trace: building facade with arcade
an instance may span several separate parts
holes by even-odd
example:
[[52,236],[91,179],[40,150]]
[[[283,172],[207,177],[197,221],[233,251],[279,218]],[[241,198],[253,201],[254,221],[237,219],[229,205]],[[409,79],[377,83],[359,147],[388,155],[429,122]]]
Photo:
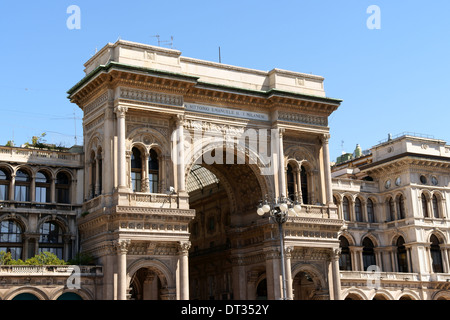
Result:
[[[325,96],[324,77],[279,69],[262,71],[184,57],[180,51],[122,40],[104,46],[84,64],[85,76],[68,91],[68,98],[83,111],[83,145],[81,150],[50,151],[2,146],[0,153],[1,248],[23,259],[48,250],[67,260],[81,252],[92,257],[92,264],[81,266],[79,289],[69,289],[64,279],[73,274],[69,266],[0,266],[0,299],[11,299],[20,294],[30,294],[40,299],[56,299],[63,295],[78,294],[79,298],[104,300],[271,299],[320,300],[364,299],[431,299],[446,298],[449,275],[447,220],[448,148],[443,141],[409,136],[393,139],[372,148],[370,152],[336,164],[330,162],[328,117],[340,107],[341,100]],[[280,251],[280,230],[268,214],[257,214],[257,208],[266,201],[279,203],[285,201],[299,205],[296,211],[290,211],[282,230],[284,250]],[[428,183],[420,183],[423,175]]]

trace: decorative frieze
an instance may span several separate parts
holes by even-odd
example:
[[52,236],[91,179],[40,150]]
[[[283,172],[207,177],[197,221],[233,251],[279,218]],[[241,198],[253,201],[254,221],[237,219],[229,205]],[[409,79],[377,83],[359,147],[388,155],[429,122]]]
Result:
[[99,97],[85,107],[84,106],[83,112],[84,110],[84,115],[85,117],[89,114],[94,111],[102,105],[108,100],[108,92],[105,92]]
[[327,117],[315,116],[306,114],[302,114],[287,112],[279,112],[278,115],[278,120],[305,124],[323,126],[328,126],[328,121]]
[[169,95],[169,94],[153,92],[128,88],[120,88],[120,98],[130,100],[141,101],[145,102],[165,105],[178,106],[182,107],[183,103],[183,97],[178,95]]

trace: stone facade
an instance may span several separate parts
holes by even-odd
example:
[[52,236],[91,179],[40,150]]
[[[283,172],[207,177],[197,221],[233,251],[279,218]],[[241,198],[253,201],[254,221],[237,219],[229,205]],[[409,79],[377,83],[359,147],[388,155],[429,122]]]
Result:
[[[373,147],[369,154],[339,164],[333,167],[333,184],[334,200],[338,207],[339,215],[345,222],[340,234],[341,248],[345,253],[345,258],[341,260],[341,281],[343,297],[354,299],[404,299],[425,300],[448,299],[450,277],[448,243],[449,232],[448,209],[450,153],[445,141],[406,134],[394,139],[389,139]],[[371,264],[378,266],[367,271]]]
[[[377,294],[393,299],[403,298],[402,291],[415,300],[444,298],[449,270],[446,223],[446,160],[401,157],[404,146],[388,143],[395,155],[392,162],[381,144],[372,153],[338,166],[330,166],[328,117],[340,106],[341,100],[326,97],[322,77],[278,69],[266,72],[183,57],[179,51],[121,40],[104,47],[85,63],[85,77],[68,91],[69,99],[83,110],[84,152],[55,152],[6,147],[0,148],[0,167],[5,177],[0,179],[0,191],[5,190],[0,221],[16,221],[20,228],[21,240],[14,244],[2,243],[5,248],[21,247],[21,257],[29,256],[46,246],[38,240],[43,223],[54,220],[61,229],[64,241],[55,245],[53,250],[67,260],[79,252],[93,255],[96,266],[82,266],[80,289],[69,289],[64,279],[72,275],[71,269],[53,266],[36,267],[2,266],[0,272],[0,299],[11,299],[21,293],[30,293],[41,299],[56,299],[64,293],[79,293],[80,298],[106,300],[268,299],[337,300],[348,298],[373,299],[375,290],[367,281],[373,275],[366,270],[368,262],[381,267]],[[288,198],[301,204],[301,210],[288,218],[284,226],[285,284],[281,277],[280,230],[268,215],[259,216],[255,210],[265,198],[279,199]],[[386,221],[383,206],[389,192],[382,188],[389,172],[401,177],[401,186],[392,195],[405,211],[393,221]],[[429,254],[436,255],[432,234],[436,236],[442,257],[442,272],[432,272]],[[438,179],[441,188],[417,186],[415,180],[422,166],[429,182]],[[426,196],[430,218],[420,218],[416,199]],[[359,197],[362,221],[355,221],[355,208],[344,214],[343,203],[347,197],[345,210],[354,207]],[[71,182],[59,194],[58,175],[62,171]],[[29,186],[30,198],[16,199],[20,186]],[[17,171],[29,172],[30,180],[16,182]],[[373,258],[362,244],[366,237],[373,242]],[[431,217],[436,196],[440,207],[439,219]],[[60,194],[70,194],[62,205],[56,200]],[[398,243],[400,247],[401,265],[395,264]],[[430,142],[424,150],[437,152],[437,146]],[[49,196],[42,199],[42,190],[35,187],[47,187]],[[2,236],[12,240],[11,231],[2,231]],[[41,170],[49,179],[41,183]],[[445,143],[438,142],[445,154]],[[368,198],[373,205],[367,210]]]

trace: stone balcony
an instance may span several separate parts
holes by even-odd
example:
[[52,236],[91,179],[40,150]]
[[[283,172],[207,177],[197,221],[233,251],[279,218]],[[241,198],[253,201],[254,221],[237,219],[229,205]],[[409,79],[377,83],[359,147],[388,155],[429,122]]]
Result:
[[450,288],[450,274],[446,273],[433,273],[429,274],[419,273],[384,272],[359,271],[340,271],[341,282],[343,286],[365,286],[369,286],[375,280],[379,279],[381,287],[385,287],[389,283],[394,283],[407,286],[405,285],[416,287],[421,287],[424,282],[434,282],[432,283],[440,282],[444,284],[446,288]]
[[58,165],[70,167],[78,167],[82,165],[82,154],[41,149],[31,148],[24,148],[14,147],[0,146],[0,161],[10,162],[12,161],[20,163],[30,163],[44,165]]
[[[4,278],[2,277],[15,276],[39,276],[50,277],[54,276],[61,277],[68,277],[73,274],[76,266],[71,265],[0,265],[0,278],[3,278],[3,280],[0,280],[0,285],[4,282]],[[80,269],[80,276],[93,277],[103,276],[102,266],[78,266]]]

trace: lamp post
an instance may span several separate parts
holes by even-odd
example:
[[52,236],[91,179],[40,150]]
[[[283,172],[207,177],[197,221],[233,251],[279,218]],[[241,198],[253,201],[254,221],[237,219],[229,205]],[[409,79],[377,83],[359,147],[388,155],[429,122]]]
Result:
[[283,225],[287,220],[288,216],[298,216],[301,210],[301,204],[297,201],[293,201],[288,198],[282,197],[269,201],[267,195],[264,201],[262,201],[258,207],[257,212],[258,216],[263,216],[267,213],[269,213],[269,217],[276,223],[278,224],[280,242],[281,264],[283,299],[287,300],[286,280],[285,271],[284,243],[284,238]]

